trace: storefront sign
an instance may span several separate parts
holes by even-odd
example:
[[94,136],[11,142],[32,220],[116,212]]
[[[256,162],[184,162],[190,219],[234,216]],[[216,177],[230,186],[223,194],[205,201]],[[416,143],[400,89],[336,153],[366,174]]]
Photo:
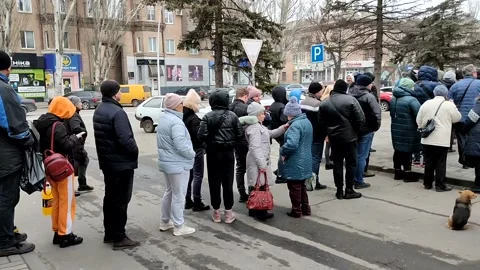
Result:
[[[157,65],[157,60],[155,59],[137,59],[137,65]],[[165,65],[165,60],[160,60],[160,65]]]
[[45,75],[43,69],[12,69],[10,77],[10,83],[15,90],[22,96],[26,98],[41,98],[45,97]]
[[373,61],[346,61],[342,62],[342,68],[364,68],[373,67]]
[[44,62],[42,58],[43,57],[37,57],[37,55],[33,53],[14,53],[12,56],[12,68],[30,68],[28,69],[35,68],[44,68]]
[[[73,54],[65,54],[62,59],[63,71],[70,72],[81,72],[82,70],[82,62],[81,55]],[[56,69],[56,55],[54,54],[46,54],[44,55],[45,63],[45,69],[50,72],[54,73]]]

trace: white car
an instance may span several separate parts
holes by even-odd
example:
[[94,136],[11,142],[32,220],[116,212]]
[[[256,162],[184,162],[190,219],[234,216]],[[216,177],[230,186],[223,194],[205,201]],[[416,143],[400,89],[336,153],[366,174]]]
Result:
[[[139,105],[136,109],[135,113],[135,117],[140,123],[140,127],[144,129],[145,132],[150,133],[154,132],[159,123],[159,119],[161,115],[164,111],[164,102],[165,96],[156,96],[147,99]],[[184,96],[181,97],[184,98]]]

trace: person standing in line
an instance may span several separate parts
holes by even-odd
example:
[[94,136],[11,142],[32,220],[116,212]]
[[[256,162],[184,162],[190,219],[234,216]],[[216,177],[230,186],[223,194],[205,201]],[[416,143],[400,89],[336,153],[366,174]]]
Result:
[[248,96],[248,102],[247,100],[246,104],[249,105],[253,102],[261,103],[260,102],[262,97],[262,93],[260,90],[253,86],[248,86],[247,89],[249,93]]
[[[325,149],[324,153],[325,161],[325,170],[329,170],[333,169],[333,164],[331,160],[331,150],[330,143],[327,136],[325,139]],[[320,99],[322,102],[326,100],[330,97],[331,92],[333,89],[333,85],[329,85],[325,87],[325,88]]]
[[[239,203],[245,203],[248,199],[248,195],[246,191],[245,183],[246,165],[246,159],[248,151],[248,143],[245,137],[244,137],[235,148],[236,170],[236,176],[237,188],[240,195]],[[239,88],[236,92],[236,96],[235,100],[231,103],[229,107],[230,111],[234,112],[238,118],[248,115],[247,110],[248,105],[246,104],[248,100],[249,96],[249,91],[245,88]]]
[[440,192],[445,191],[449,191],[453,189],[445,184],[447,160],[447,157],[450,140],[451,126],[461,120],[461,114],[456,107],[454,103],[448,101],[448,89],[443,85],[439,85],[434,90],[435,98],[426,102],[421,106],[416,119],[418,127],[425,127],[427,123],[430,119],[434,119],[435,123],[435,128],[429,136],[421,139],[423,145],[425,162],[424,185],[425,189],[431,189],[435,179],[436,191]]
[[183,116],[183,109],[182,98],[175,94],[170,93],[166,95],[164,103],[166,110],[160,117],[159,122],[164,124],[157,126],[157,138],[158,160],[159,171],[164,173],[166,184],[166,189],[163,197],[162,206],[162,220],[159,227],[160,231],[166,231],[173,228],[173,234],[176,236],[186,235],[194,233],[195,229],[185,225],[183,209],[187,190],[189,171],[193,168],[194,160],[196,156],[188,130],[182,120]]
[[221,192],[223,187],[223,195],[225,210],[225,223],[230,224],[236,219],[235,215],[232,210],[234,202],[233,188],[234,172],[234,149],[243,139],[244,134],[240,123],[237,116],[229,110],[229,97],[226,91],[217,90],[210,96],[209,101],[212,111],[206,114],[201,121],[198,133],[198,137],[202,142],[206,143],[207,167],[211,201],[213,210],[212,220],[217,223],[221,222],[220,206],[221,202]]
[[474,186],[471,190],[476,193],[480,193],[480,98],[477,96],[476,103],[470,111],[467,116],[464,123],[464,133],[469,134],[466,140],[464,151],[466,159],[469,160],[470,166],[475,168],[475,177]]
[[68,98],[76,108],[76,111],[72,117],[65,122],[71,134],[78,134],[84,132],[82,137],[80,138],[80,142],[76,146],[71,157],[73,158],[73,163],[78,179],[79,186],[78,187],[78,193],[83,193],[90,192],[95,189],[87,184],[86,174],[89,161],[88,154],[85,149],[85,145],[87,134],[87,130],[82,118],[80,115],[80,112],[82,108],[82,103],[80,98],[76,96],[69,96]]
[[301,108],[303,113],[305,113],[313,128],[313,134],[312,155],[312,171],[316,176],[316,184],[315,189],[318,190],[325,189],[327,185],[322,185],[320,182],[320,165],[322,160],[323,148],[326,135],[325,129],[319,127],[318,110],[321,103],[319,98],[321,97],[323,87],[320,83],[316,82],[312,82],[309,86],[308,90],[309,92],[307,96],[301,103]]
[[15,208],[19,201],[20,197],[20,181],[24,165],[24,150],[34,145],[34,140],[30,132],[25,113],[20,104],[20,98],[9,83],[9,77],[11,69],[11,57],[6,53],[0,50],[0,147],[2,154],[0,162],[0,257],[23,254],[33,251],[36,245],[29,243],[24,243],[28,235],[15,232],[14,220]]
[[[201,190],[204,174],[204,156],[205,152],[204,145],[198,138],[198,132],[200,125],[201,119],[195,114],[199,112],[199,107],[201,103],[201,99],[194,89],[190,89],[183,101],[183,121],[189,133],[195,153],[195,158],[192,170],[191,168],[186,194],[185,209],[191,209],[194,211],[205,211],[210,209],[210,206],[203,204],[201,196]],[[192,199],[192,183],[193,185],[193,202]]]
[[[443,83],[447,88],[450,92],[451,87],[456,83],[456,75],[454,70],[450,70],[446,72],[443,77]],[[455,137],[455,131],[454,126],[456,125],[452,125],[451,137],[450,142],[450,146],[448,152],[451,153],[455,152],[455,150],[453,148]]]
[[113,250],[119,250],[131,248],[141,245],[138,241],[131,240],[126,234],[125,227],[127,220],[128,205],[132,196],[134,175],[134,171],[138,166],[138,158],[139,152],[128,117],[119,102],[121,95],[119,83],[113,80],[106,80],[101,84],[100,88],[102,95],[102,102],[97,108],[94,113],[93,120],[94,134],[99,165],[104,175],[105,189],[105,193],[103,209],[105,230],[104,243],[113,243]]
[[[269,128],[270,130],[274,130],[287,123],[288,121],[287,117],[283,113],[285,106],[288,102],[287,97],[287,92],[285,87],[281,86],[277,86],[272,89],[272,96],[274,100],[270,107],[271,117],[272,119]],[[282,164],[280,156],[277,162],[277,169],[273,173],[277,176],[275,182],[275,183],[279,184],[286,183],[286,180],[282,178],[279,174],[279,169]],[[280,147],[284,145],[284,137],[283,135],[274,139],[278,143]]]
[[282,169],[282,176],[287,179],[287,185],[292,206],[291,211],[287,213],[288,216],[298,218],[311,215],[311,211],[305,181],[312,176],[312,155],[313,129],[311,124],[306,115],[302,111],[296,97],[291,97],[284,110],[284,114],[288,117],[289,123],[289,127],[285,134],[285,143],[280,149],[280,153],[283,164]]
[[[354,182],[357,165],[357,148],[358,134],[362,125],[365,120],[365,117],[361,107],[355,98],[347,94],[348,84],[342,80],[336,81],[332,92],[329,98],[320,105],[319,114],[320,127],[326,128],[326,130],[332,150],[333,164],[334,164],[333,173],[335,183],[337,190],[336,195],[337,199],[354,199],[359,198],[363,195],[354,190]],[[346,161],[345,192],[343,191],[344,181],[343,176],[344,160]]]

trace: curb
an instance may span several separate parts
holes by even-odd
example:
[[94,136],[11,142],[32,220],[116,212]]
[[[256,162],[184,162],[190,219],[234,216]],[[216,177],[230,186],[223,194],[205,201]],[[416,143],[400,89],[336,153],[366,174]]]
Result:
[[[461,186],[467,188],[472,188],[474,184],[475,183],[470,180],[450,177],[447,176],[445,182],[448,184],[457,186]],[[394,169],[375,165],[371,164],[369,164],[369,169],[373,171],[383,172],[387,173],[394,174]],[[423,179],[424,173],[421,173],[413,171],[413,172],[419,179]]]
[[25,254],[22,255],[22,256],[25,262],[29,268],[31,270],[46,270],[48,269],[40,258],[37,253],[33,252]]

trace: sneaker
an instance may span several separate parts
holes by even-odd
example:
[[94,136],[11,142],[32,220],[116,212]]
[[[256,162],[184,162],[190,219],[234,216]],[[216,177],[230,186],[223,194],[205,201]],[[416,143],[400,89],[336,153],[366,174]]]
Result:
[[184,225],[181,226],[177,228],[177,227],[174,228],[173,233],[174,236],[179,236],[191,234],[195,232],[196,230],[194,228]]
[[19,243],[14,246],[9,248],[1,249],[0,250],[0,257],[4,257],[16,255],[19,255],[31,252],[35,250],[35,245],[30,243]]
[[436,187],[436,191],[439,192],[444,192],[451,191],[452,189],[452,187],[446,186],[442,187]]
[[186,210],[191,209],[193,208],[194,204],[194,202],[190,199],[186,199],[185,204],[185,208]]
[[200,201],[201,202],[195,202],[193,208],[191,209],[195,212],[205,211],[210,210],[210,206],[209,205],[205,205],[204,203]]
[[334,166],[332,163],[327,164],[325,166],[325,170],[332,170]]
[[83,243],[83,238],[77,236],[72,233],[64,236],[60,236],[60,248],[64,248],[76,245]]
[[355,189],[362,189],[371,187],[372,186],[368,183],[364,182],[361,183],[355,182]]
[[82,185],[78,187],[78,192],[83,193],[85,193],[93,191],[95,189],[91,186],[87,185]]
[[216,223],[220,223],[221,221],[221,215],[219,210],[214,210],[212,216],[212,220]]
[[174,228],[174,223],[171,221],[170,221],[167,223],[161,222],[159,228],[159,230],[163,232],[168,230]]
[[28,237],[29,236],[25,233],[14,232],[14,237],[17,243],[21,243],[26,241]]
[[225,210],[225,222],[226,224],[230,224],[234,222],[236,219],[236,217],[232,210]]
[[370,177],[374,177],[375,175],[376,174],[368,170],[367,171],[363,173],[363,177],[367,178]]
[[240,192],[240,197],[239,202],[241,203],[245,203],[247,202],[249,197],[247,193],[244,191],[242,192]]
[[140,242],[132,240],[129,237],[125,236],[122,241],[115,242],[113,246],[113,250],[118,250],[129,249],[134,248],[140,245]]
[[345,192],[344,199],[354,199],[361,198],[362,196],[362,194],[352,189],[346,189]]
[[342,200],[344,198],[344,194],[343,190],[337,190],[336,194],[335,195],[337,199]]
[[327,187],[327,186],[322,184],[318,182],[317,184],[316,182],[315,190],[320,190],[328,188]]

